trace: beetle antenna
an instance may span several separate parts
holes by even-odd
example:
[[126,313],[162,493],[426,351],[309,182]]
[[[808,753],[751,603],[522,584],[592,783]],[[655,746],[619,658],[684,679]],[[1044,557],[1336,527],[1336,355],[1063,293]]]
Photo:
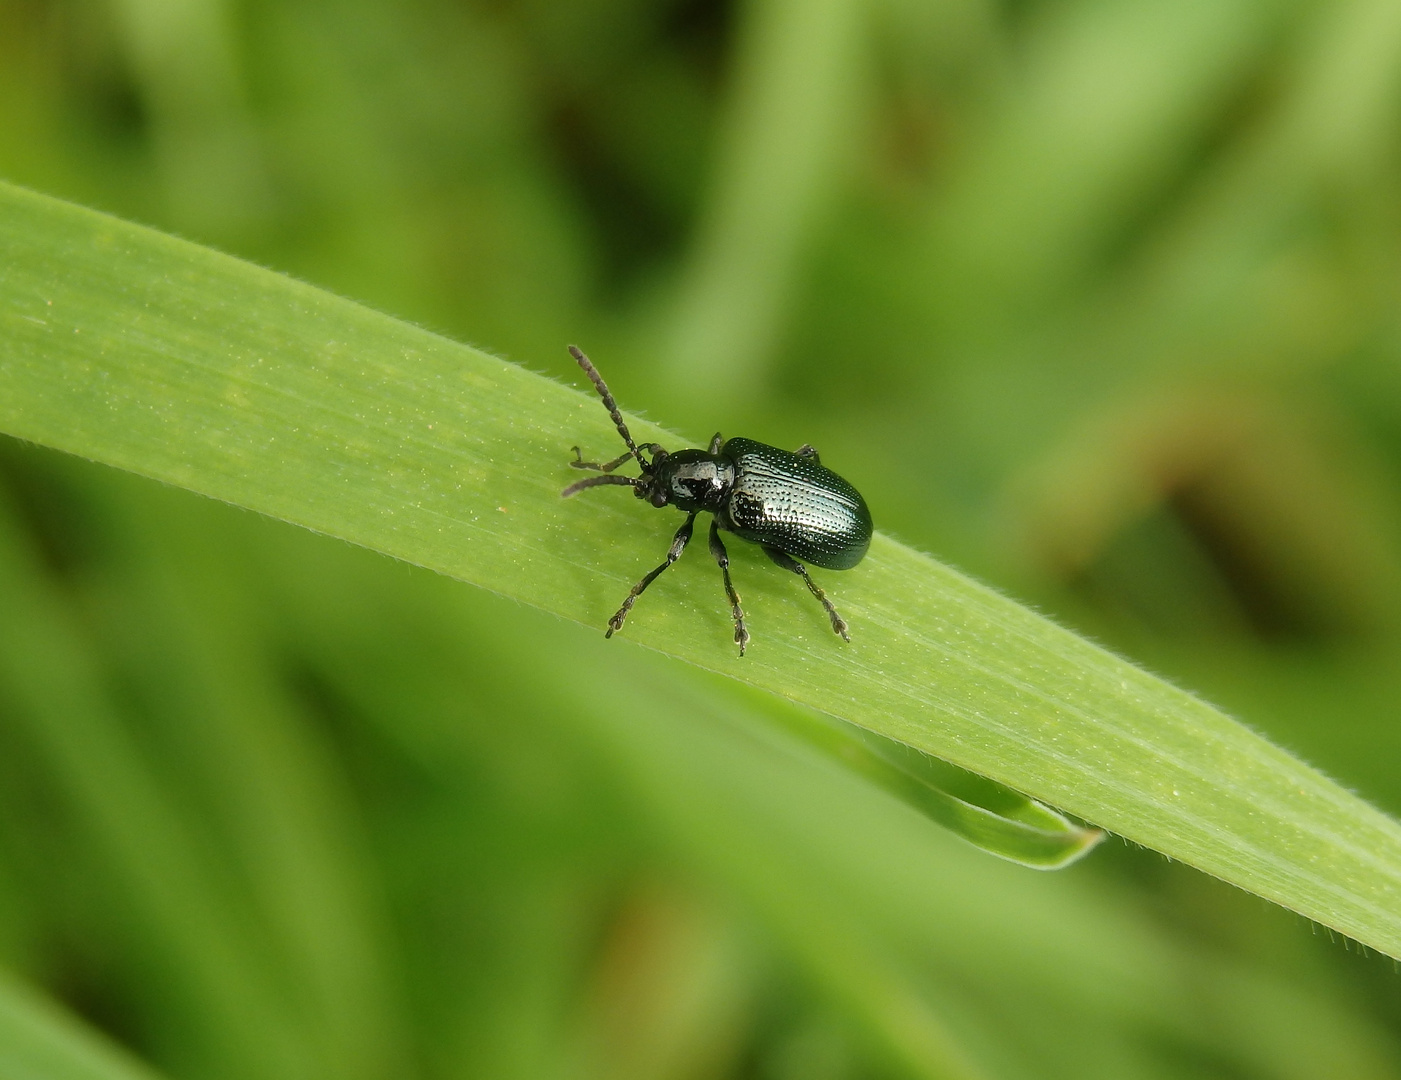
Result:
[[[587,356],[577,346],[571,345],[567,349],[579,365],[594,384],[619,433],[644,472],[650,471],[649,465],[642,457],[632,438],[617,406],[616,402],[603,379]],[[576,484],[572,489],[577,490],[581,486]]]
[[635,478],[614,474],[607,474],[583,479],[569,486],[561,492],[561,498],[568,498],[585,489],[598,486],[617,485],[637,487],[641,481]]

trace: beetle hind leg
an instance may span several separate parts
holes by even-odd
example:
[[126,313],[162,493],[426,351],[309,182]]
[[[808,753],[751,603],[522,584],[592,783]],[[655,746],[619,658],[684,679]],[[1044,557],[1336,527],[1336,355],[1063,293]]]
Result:
[[605,637],[610,638],[613,634],[621,629],[629,612],[637,599],[656,578],[679,558],[691,538],[696,512],[691,512],[675,535],[665,561],[647,574],[634,586],[620,608],[609,621]]
[[734,641],[739,647],[739,655],[743,656],[750,637],[746,628],[739,598],[732,584],[729,571],[729,561],[727,551],[719,535],[718,522],[712,518],[709,536],[709,549],[721,570],[726,594],[731,606],[735,626]]
[[763,550],[778,565],[801,576],[810,591],[824,607],[830,619],[833,631],[845,641],[850,641],[849,628],[823,590],[812,580],[804,566],[779,549],[764,545]]

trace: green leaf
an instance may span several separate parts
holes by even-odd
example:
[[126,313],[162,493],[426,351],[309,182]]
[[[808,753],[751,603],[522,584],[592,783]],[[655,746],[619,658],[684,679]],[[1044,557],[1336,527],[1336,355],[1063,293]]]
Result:
[[[613,452],[617,437],[596,398],[295,281],[181,241],[15,188],[0,188],[0,430],[193,490],[417,563],[599,629],[641,571],[659,562],[675,524],[619,492],[597,491],[564,503],[557,494],[572,478],[567,447],[580,443],[590,455]],[[716,568],[695,555],[661,578],[634,612],[622,636],[816,709],[953,763],[1278,902],[1393,956],[1401,955],[1401,827],[1222,713],[906,546],[878,535],[867,560],[852,572],[821,577],[853,629],[849,647],[836,639],[810,596],[748,545],[731,545],[732,567],[755,637],[748,656],[736,658]],[[677,446],[676,435],[634,420],[636,436]]]
[[0,1075],[15,1080],[154,1080],[156,1073],[141,1065],[57,1007],[7,975],[0,975]]

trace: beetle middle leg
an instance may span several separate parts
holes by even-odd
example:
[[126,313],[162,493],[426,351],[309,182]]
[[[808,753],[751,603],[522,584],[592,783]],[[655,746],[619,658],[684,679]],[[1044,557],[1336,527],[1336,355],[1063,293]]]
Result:
[[826,596],[823,590],[812,581],[805,567],[786,553],[776,548],[764,545],[763,550],[777,565],[800,575],[813,595],[821,602],[830,618],[833,630],[846,641],[850,641],[848,625],[840,616],[831,602]]
[[680,557],[691,537],[697,512],[690,512],[685,521],[677,531],[664,562],[644,576],[632,589],[620,608],[609,621],[605,637],[611,637],[613,633],[621,629],[628,613],[642,592],[665,570]]
[[732,608],[732,613],[735,625],[734,641],[739,645],[740,656],[744,655],[750,636],[746,628],[739,598],[732,584],[729,571],[729,561],[726,549],[719,535],[718,521],[712,517],[709,535],[709,549],[722,571],[725,591]]

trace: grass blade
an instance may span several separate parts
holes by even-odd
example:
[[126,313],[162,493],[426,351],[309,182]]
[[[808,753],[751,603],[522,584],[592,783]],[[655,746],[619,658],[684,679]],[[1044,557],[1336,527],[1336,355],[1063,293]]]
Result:
[[[602,490],[562,503],[570,445],[608,452],[617,438],[597,399],[303,284],[181,241],[10,186],[0,197],[0,430],[180,486],[366,546],[599,628],[640,572],[657,562],[675,525],[622,494]],[[961,766],[1276,901],[1393,956],[1401,955],[1401,827],[1222,713],[914,550],[878,535],[868,560],[850,573],[822,577],[854,630],[850,647],[833,639],[821,610],[747,545],[731,545],[732,565],[756,637],[748,657],[737,660],[714,566],[694,558],[663,577],[632,615],[625,637],[843,719]],[[634,435],[676,446],[676,436],[637,420]]]
[[156,1073],[115,1047],[54,1005],[8,976],[0,976],[0,1075],[27,1080],[156,1080]]

